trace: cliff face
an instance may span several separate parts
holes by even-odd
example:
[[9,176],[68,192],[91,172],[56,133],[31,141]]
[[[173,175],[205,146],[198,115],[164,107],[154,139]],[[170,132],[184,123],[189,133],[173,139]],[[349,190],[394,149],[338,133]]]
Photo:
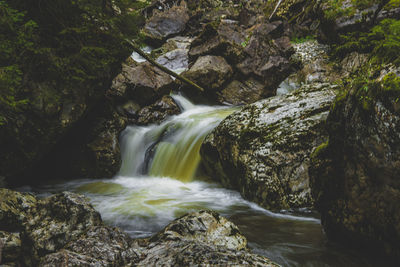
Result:
[[25,1],[0,1],[1,22],[1,51],[0,80],[0,144],[1,148],[0,159],[0,176],[8,177],[9,182],[17,182],[12,177],[21,177],[28,171],[31,175],[32,168],[62,140],[66,142],[75,142],[67,136],[73,132],[75,126],[89,117],[96,106],[107,104],[104,100],[104,91],[110,87],[112,79],[119,72],[121,63],[131,52],[122,37],[135,35],[134,28],[124,32],[125,27],[134,26],[135,13],[128,13],[120,1],[97,1],[89,3],[85,1]]

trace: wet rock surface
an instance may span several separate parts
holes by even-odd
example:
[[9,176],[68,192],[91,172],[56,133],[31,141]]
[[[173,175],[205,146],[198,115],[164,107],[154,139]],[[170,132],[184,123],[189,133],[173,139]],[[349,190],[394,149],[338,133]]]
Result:
[[[0,264],[15,266],[21,264],[29,266],[148,266],[161,265],[166,266],[189,265],[202,265],[206,263],[214,266],[225,265],[278,266],[266,258],[253,254],[247,249],[247,241],[235,225],[215,212],[209,211],[202,211],[189,214],[177,219],[171,223],[163,230],[149,239],[135,240],[117,228],[113,228],[104,225],[98,212],[94,210],[86,198],[77,194],[65,192],[39,200],[34,196],[0,188],[2,199],[0,210],[1,221],[0,228]],[[16,228],[3,227],[14,223]],[[4,216],[9,213],[14,216]]]
[[236,226],[215,212],[207,211],[201,211],[186,215],[172,222],[163,230],[148,240],[143,251],[145,257],[139,264],[144,266],[159,265],[174,266],[189,265],[209,265],[214,266],[225,265],[223,266],[236,265],[269,266],[278,266],[266,258],[251,253],[246,249],[247,243],[245,237],[241,234]]
[[181,111],[179,107],[173,99],[173,98],[169,96],[165,96],[153,104],[149,106],[145,107],[138,112],[138,118],[136,123],[140,125],[146,125],[154,123],[160,123],[165,120],[169,116],[179,114]]
[[180,5],[175,5],[168,9],[163,12],[154,11],[152,17],[145,23],[144,30],[147,37],[150,41],[155,43],[159,43],[167,38],[172,36],[178,34],[184,30],[187,23],[189,19],[188,10],[184,1],[182,1]]
[[308,170],[310,163],[309,155],[313,148],[325,141],[324,123],[335,95],[333,84],[316,83],[307,85],[287,95],[274,97],[248,105],[228,117],[208,135],[202,145],[201,155],[208,174],[218,180],[225,186],[236,189],[246,198],[259,204],[264,207],[276,210],[299,207],[312,206],[313,202],[310,194]]

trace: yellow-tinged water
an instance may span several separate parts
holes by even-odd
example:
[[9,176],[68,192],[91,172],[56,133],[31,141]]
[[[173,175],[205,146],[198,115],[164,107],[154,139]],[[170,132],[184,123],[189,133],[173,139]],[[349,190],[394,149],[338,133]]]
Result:
[[196,174],[201,159],[199,153],[201,145],[207,134],[211,131],[226,117],[238,109],[234,107],[221,107],[195,106],[185,99],[180,98],[185,109],[182,114],[172,117],[168,120],[160,125],[153,125],[145,127],[133,126],[126,129],[122,136],[122,164],[120,175],[126,176],[149,175],[155,177],[169,177],[184,182],[189,182],[193,180]]

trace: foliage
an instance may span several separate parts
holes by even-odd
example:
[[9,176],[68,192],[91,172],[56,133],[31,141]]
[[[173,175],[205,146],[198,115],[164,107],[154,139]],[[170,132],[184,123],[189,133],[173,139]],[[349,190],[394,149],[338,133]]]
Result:
[[90,96],[96,94],[99,89],[103,89],[120,67],[120,63],[131,52],[124,38],[137,38],[138,26],[144,22],[139,12],[139,7],[146,4],[146,1],[113,0],[46,0],[39,1],[31,0],[0,0],[0,125],[13,119],[12,115],[20,112],[29,105],[32,95],[32,84],[45,82],[56,88],[53,99],[58,99],[67,91],[76,90],[75,94],[80,91],[87,91]]
[[308,36],[300,37],[295,37],[291,39],[291,43],[297,44],[304,43],[308,41],[311,41],[316,39],[315,36],[311,35],[306,35]]
[[345,56],[345,55],[354,51],[361,53],[370,53],[374,63],[380,63],[382,64],[391,62],[398,66],[400,63],[400,21],[393,19],[385,19],[375,26],[368,32],[352,32],[345,35],[341,35],[341,43],[335,46],[334,47],[334,56],[340,58]]

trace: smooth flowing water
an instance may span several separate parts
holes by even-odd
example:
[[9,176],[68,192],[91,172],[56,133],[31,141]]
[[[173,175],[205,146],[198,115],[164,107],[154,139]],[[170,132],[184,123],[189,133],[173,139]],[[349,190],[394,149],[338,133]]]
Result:
[[284,266],[379,266],[365,256],[361,256],[355,252],[335,247],[327,243],[318,218],[315,214],[305,211],[295,214],[285,212],[273,213],[243,199],[238,192],[226,189],[202,176],[199,170],[200,157],[199,150],[202,142],[208,133],[223,119],[236,109],[231,107],[196,106],[181,96],[173,96],[183,110],[182,114],[173,116],[160,125],[153,125],[145,127],[130,126],[121,134],[122,163],[121,170],[113,179],[95,180],[86,179],[53,184],[31,189],[45,195],[52,192],[67,190],[82,193],[87,195],[106,223],[120,227],[136,238],[147,237],[159,231],[172,220],[188,212],[204,209],[212,209],[231,219],[248,239],[250,247],[257,253],[265,255]]

